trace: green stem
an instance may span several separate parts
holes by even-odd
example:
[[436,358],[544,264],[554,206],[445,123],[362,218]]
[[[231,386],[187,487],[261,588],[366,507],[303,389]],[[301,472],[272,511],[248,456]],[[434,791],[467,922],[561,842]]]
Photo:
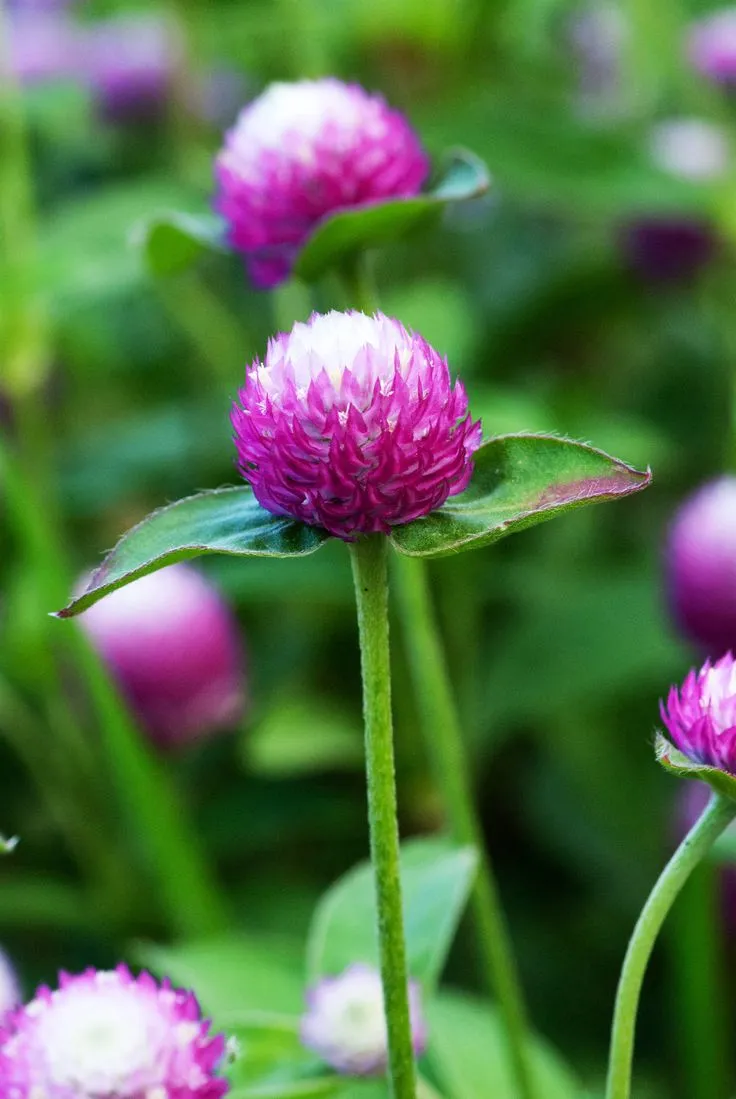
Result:
[[636,1020],[642,983],[657,936],[674,901],[690,875],[728,824],[736,815],[736,802],[725,796],[714,793],[704,812],[680,845],[661,874],[644,906],[631,937],[622,969],[617,992],[612,1028],[606,1099],[629,1099],[630,1094]]
[[362,669],[370,841],[376,888],[381,969],[388,1032],[389,1070],[393,1099],[416,1099],[416,1079],[408,1000],[408,980],[402,906],[392,721],[388,616],[387,539],[382,535],[368,535],[350,546],[357,609]]
[[727,968],[723,954],[722,868],[706,859],[695,871],[683,890],[672,913],[671,964],[674,985],[672,999],[678,1017],[672,1022],[678,1051],[678,1078],[688,1099],[726,1099],[730,1094],[730,1029],[727,1006],[729,1002]]
[[478,939],[487,979],[496,996],[505,1026],[509,1057],[520,1096],[529,1099],[534,1093],[526,1042],[527,1023],[520,983],[489,857],[485,849],[481,827],[475,808],[460,725],[447,667],[432,607],[426,568],[423,561],[396,555],[393,562],[399,611],[415,694],[419,706],[425,740],[432,759],[436,780],[441,790],[452,836],[459,844],[471,844],[480,856],[479,870],[471,901]]

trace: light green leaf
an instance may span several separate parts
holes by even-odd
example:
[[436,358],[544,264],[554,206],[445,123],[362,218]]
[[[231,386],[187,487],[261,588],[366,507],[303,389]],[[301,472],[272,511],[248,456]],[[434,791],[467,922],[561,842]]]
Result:
[[195,991],[205,1013],[220,1027],[235,1025],[247,1015],[256,1012],[264,1016],[271,1014],[298,1015],[303,1009],[303,979],[300,972],[299,953],[291,943],[274,938],[233,936],[169,947],[150,943],[139,943],[134,950],[134,959],[159,976],[169,977],[175,985]]
[[294,268],[296,275],[308,282],[315,281],[327,271],[352,255],[397,239],[437,217],[448,204],[480,196],[488,190],[491,180],[485,165],[473,154],[465,150],[452,150],[440,167],[437,179],[428,192],[409,198],[397,199],[339,211],[322,221],[313,232],[299,253]]
[[153,513],[126,534],[93,575],[85,589],[74,597],[66,608],[58,613],[58,617],[65,618],[78,614],[107,594],[138,578],[177,561],[212,553],[219,553],[238,556],[285,557],[301,556],[315,552],[329,536],[325,531],[268,512],[259,505],[248,485],[210,491],[186,498]]
[[651,471],[641,472],[586,444],[546,435],[518,434],[498,437],[482,445],[475,455],[475,470],[468,489],[429,515],[393,529],[390,537],[395,548],[408,556],[441,557],[487,545],[501,538],[576,508],[606,500],[627,496],[646,487],[651,481]]
[[[458,848],[441,839],[422,839],[403,844],[401,852],[401,870],[408,965],[411,977],[420,980],[425,987],[432,988],[438,979],[473,882],[477,864],[476,853],[470,848]],[[377,966],[379,961],[373,871],[369,862],[358,865],[328,890],[317,907],[310,931],[307,949],[308,982],[312,983],[326,975],[338,973],[355,961]]]
[[[429,1039],[427,1061],[438,1080],[440,1090],[447,1099],[518,1099],[518,1091],[510,1071],[503,1024],[495,1008],[480,999],[458,993],[444,992],[426,1005]],[[529,1050],[535,1081],[535,1093],[547,1099],[573,1099],[580,1096],[579,1084],[568,1067],[554,1049],[541,1039],[534,1037],[530,1039]]]
[[149,271],[156,277],[169,276],[185,271],[204,254],[209,251],[228,252],[228,247],[225,238],[225,226],[220,218],[209,212],[196,215],[174,211],[168,211],[156,215],[141,223],[134,232],[134,239],[142,249]]

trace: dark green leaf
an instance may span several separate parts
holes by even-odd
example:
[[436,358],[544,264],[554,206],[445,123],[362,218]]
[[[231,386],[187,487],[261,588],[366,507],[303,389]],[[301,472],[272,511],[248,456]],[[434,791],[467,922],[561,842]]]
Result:
[[215,553],[239,556],[292,557],[315,552],[329,536],[325,531],[271,514],[259,505],[248,485],[205,492],[179,501],[153,513],[126,534],[93,575],[84,591],[78,594],[57,616],[64,618],[80,613],[105,595],[140,577],[179,560]]
[[475,455],[475,472],[466,491],[426,517],[393,529],[391,539],[397,551],[411,556],[440,557],[487,545],[503,537],[578,507],[631,494],[644,488],[650,483],[652,473],[638,471],[589,445],[551,436],[520,434],[497,437],[484,444]]
[[[473,882],[477,860],[472,848],[457,848],[442,839],[414,840],[402,846],[401,869],[408,963],[411,976],[431,988],[438,979]],[[318,906],[310,931],[307,949],[308,981],[313,982],[325,975],[338,973],[355,961],[377,966],[379,958],[376,931],[377,923],[372,866],[367,862],[358,865],[328,890]]]
[[142,248],[149,271],[156,277],[168,276],[183,272],[208,251],[226,252],[228,248],[225,239],[223,221],[214,214],[206,213],[196,215],[173,211],[169,211],[154,216],[140,225],[136,233],[136,240]]
[[449,153],[429,191],[411,198],[397,199],[340,211],[322,221],[309,238],[297,257],[294,269],[296,274],[306,281],[312,282],[350,256],[401,237],[436,217],[448,204],[480,196],[488,190],[491,180],[485,165],[470,152],[457,150]]
[[666,770],[680,778],[698,779],[707,783],[717,792],[736,800],[736,778],[719,769],[693,761],[672,745],[661,733],[657,733],[655,744],[655,752],[657,760]]
[[299,1015],[303,1007],[303,982],[301,977],[298,951],[280,940],[238,936],[171,947],[145,943],[136,946],[135,959],[158,975],[168,977],[177,985],[192,989],[196,994],[205,1012],[220,1026],[234,1025],[249,1012]]
[[[503,1024],[495,1008],[480,999],[456,993],[444,992],[426,1005],[429,1036],[427,1059],[439,1081],[440,1090],[447,1099],[517,1099],[518,1091],[510,1070]],[[573,1099],[580,1094],[579,1086],[571,1072],[556,1052],[539,1038],[531,1037],[528,1047],[535,1084],[534,1093],[547,1099]]]

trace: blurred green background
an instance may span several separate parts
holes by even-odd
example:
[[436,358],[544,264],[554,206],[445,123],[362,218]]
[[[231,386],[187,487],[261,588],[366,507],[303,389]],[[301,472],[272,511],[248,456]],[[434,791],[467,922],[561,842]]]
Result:
[[[476,788],[535,1021],[595,1089],[602,1074],[615,981],[630,927],[676,832],[676,783],[656,768],[651,751],[658,699],[696,658],[667,620],[660,557],[667,524],[688,490],[733,464],[734,276],[733,101],[696,74],[685,58],[686,25],[709,6],[668,0],[584,5],[557,0],[330,0],[180,0],[160,8],[87,0],[63,16],[90,25],[120,12],[161,16],[174,60],[153,99],[119,119],[98,88],[77,73],[22,76],[22,100],[31,152],[39,262],[27,287],[42,345],[34,373],[5,366],[3,434],[44,471],[40,539],[74,576],[94,565],[124,530],[154,507],[202,488],[236,482],[227,411],[245,368],[275,330],[339,302],[336,287],[289,284],[270,295],[250,289],[236,258],[208,257],[192,273],[154,282],[136,246],[136,225],[162,209],[205,209],[212,191],[212,159],[239,108],[271,80],[335,74],[381,91],[408,114],[432,154],[463,144],[485,159],[494,180],[489,196],[453,209],[435,231],[385,248],[375,267],[383,309],[420,331],[462,376],[487,434],[533,429],[584,439],[656,475],[652,489],[623,503],[574,514],[471,556],[432,564],[432,577],[465,725]],[[301,939],[320,891],[367,851],[357,652],[347,554],[339,543],[308,559],[284,562],[205,560],[201,565],[235,608],[246,640],[251,706],[241,728],[164,758],[243,927]],[[44,572],[48,552],[30,555],[12,508],[0,503],[0,827],[23,838],[17,853],[0,865],[0,937],[28,989],[60,968],[113,963],[138,939],[168,936],[159,906],[137,868],[135,835],[119,826],[108,855],[124,901],[116,920],[86,899],[88,885],[47,791],[67,779],[50,765],[64,720],[94,740],[100,732],[63,624],[45,617],[54,584]],[[690,1025],[677,990],[702,970],[676,920],[647,981],[640,1030],[640,1095],[691,1095],[681,1071]],[[394,650],[400,805],[405,836],[440,828],[442,808],[427,769],[397,630]],[[726,160],[703,180],[655,153],[658,125],[693,116],[722,129]],[[114,814],[111,776],[101,773],[70,786],[71,804],[93,830]],[[655,231],[685,225],[709,242],[702,256],[669,252]],[[461,932],[450,965],[453,981],[475,987],[473,954]],[[2,290],[19,274],[7,255]],[[0,182],[13,195],[6,167]]]

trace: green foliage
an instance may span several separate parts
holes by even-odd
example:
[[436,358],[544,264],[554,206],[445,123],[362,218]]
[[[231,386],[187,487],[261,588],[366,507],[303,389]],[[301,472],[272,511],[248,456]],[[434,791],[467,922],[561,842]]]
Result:
[[[477,856],[470,848],[458,849],[441,840],[416,840],[403,846],[401,864],[408,969],[411,977],[421,982],[424,989],[431,990],[437,983],[474,879]],[[371,863],[364,863],[351,871],[333,886],[320,903],[311,926],[307,949],[307,968],[310,982],[341,971],[354,961],[378,965],[377,924],[375,906],[375,888]]]

